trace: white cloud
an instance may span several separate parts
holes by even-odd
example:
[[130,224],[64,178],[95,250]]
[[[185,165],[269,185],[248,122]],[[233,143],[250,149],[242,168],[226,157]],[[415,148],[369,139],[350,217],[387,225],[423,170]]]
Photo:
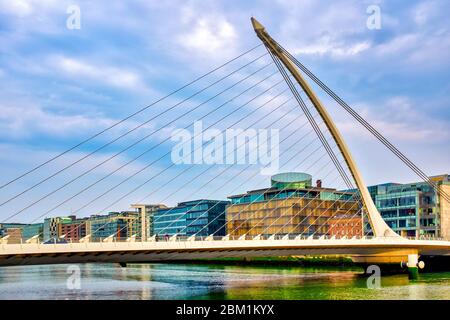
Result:
[[[18,146],[4,144],[0,144],[0,162],[10,162],[14,161],[18,166],[31,168],[36,165],[54,157],[60,153],[60,151],[32,150]],[[114,153],[97,153],[90,156],[70,169],[68,171],[73,178],[87,170],[108,159],[114,155]],[[92,172],[96,175],[104,175],[110,173],[132,159],[123,154],[121,154],[102,165]],[[52,162],[52,167],[55,169],[64,167],[88,155],[89,151],[74,151],[69,154],[62,157]],[[141,169],[144,165],[137,160],[114,174],[113,176],[128,176]],[[54,184],[52,187],[57,188]]]
[[366,20],[368,16],[366,12],[367,4],[354,1],[344,1],[327,5],[320,2],[310,1],[295,2],[280,0],[278,2],[283,10],[284,17],[280,29],[282,34],[280,41],[290,47],[292,53],[313,56],[327,56],[337,59],[351,59],[358,57],[360,61],[370,61],[386,65],[405,66],[412,66],[426,69],[450,63],[446,53],[450,51],[450,39],[448,25],[442,22],[447,18],[441,11],[445,12],[446,2],[437,0],[408,5],[403,12],[389,11],[387,5],[380,3],[382,24],[381,29],[373,31],[366,28]]
[[198,18],[197,16],[192,19],[185,16],[181,20],[185,22],[184,31],[177,37],[177,41],[180,46],[185,48],[200,55],[218,54],[221,55],[224,53],[229,54],[235,47],[234,41],[237,41],[238,35],[233,25],[222,16],[216,14]]
[[371,48],[371,43],[368,41],[363,41],[350,44],[338,44],[330,42],[330,40],[325,39],[322,41],[320,41],[313,44],[298,48],[293,51],[293,54],[323,55],[328,54],[335,57],[349,57],[357,55]]
[[[3,138],[8,139],[17,143],[21,140],[33,139],[36,137],[45,137],[51,139],[85,138],[91,134],[95,134],[116,123],[118,119],[109,118],[97,113],[86,114],[80,113],[58,113],[54,111],[47,110],[39,105],[24,99],[16,99],[10,96],[4,96],[0,102],[0,134]],[[116,144],[126,143],[127,145],[138,139],[148,136],[145,141],[161,141],[170,137],[170,127],[165,127],[155,122],[143,123],[147,120],[135,117],[109,130],[97,138],[97,141],[109,141],[139,126],[139,128],[131,132],[119,140]]]
[[313,55],[329,55],[335,58],[342,58],[353,57],[367,51],[371,46],[370,37],[362,37],[367,32],[366,23],[366,7],[360,3],[352,1],[347,1],[325,5],[322,3],[314,1],[304,1],[298,2],[279,0],[284,16],[281,26],[281,31],[286,43],[289,43],[293,53]]
[[104,65],[98,65],[70,57],[62,56],[54,56],[50,58],[49,65],[64,73],[65,74],[75,78],[87,78],[108,84],[116,87],[135,90],[144,90],[146,89],[143,81],[138,73],[130,70]]
[[63,33],[67,30],[65,25],[66,9],[71,2],[70,0],[0,0],[0,14],[6,15],[6,20],[12,27],[9,36],[11,36],[10,45],[14,46],[30,40],[33,35],[40,34],[54,35]]
[[7,0],[0,0],[0,13],[8,14],[13,15],[20,17],[24,17],[30,15],[33,11],[32,5],[30,1],[24,0],[13,0],[15,1]]
[[389,55],[396,54],[411,48],[419,41],[419,34],[410,33],[408,34],[403,34],[393,38],[388,41],[377,46],[376,51],[377,49],[377,54],[384,56]]
[[0,13],[18,16],[20,17],[38,15],[42,18],[43,16],[53,12],[60,11],[65,12],[66,7],[72,2],[69,0],[0,0]]
[[401,34],[389,40],[374,47],[373,50],[374,55],[380,62],[393,63],[397,65],[412,67],[416,69],[424,69],[433,67],[441,67],[449,64],[448,53],[450,50],[450,35],[448,30],[441,29],[432,32],[420,31],[413,33]]
[[[449,125],[447,122],[437,119],[430,118],[422,112],[419,113],[420,107],[414,104],[408,97],[400,96],[394,96],[385,100],[383,104],[375,106],[369,106],[366,104],[358,104],[358,113],[360,114],[372,124],[374,128],[393,141],[400,141],[418,144],[427,144],[431,141],[436,143],[448,141],[450,135],[447,129]],[[372,135],[355,121],[352,117],[344,120],[341,116],[338,122],[338,126],[344,132],[356,139],[366,139]]]
[[89,118],[83,115],[60,115],[48,112],[37,106],[29,103],[19,103],[17,102],[9,103],[4,102],[0,104],[0,131],[4,137],[8,136],[15,139],[28,137],[37,134],[43,134],[63,137],[67,137],[75,135],[83,135],[87,132],[91,132],[110,125],[113,123],[113,119],[97,118]]

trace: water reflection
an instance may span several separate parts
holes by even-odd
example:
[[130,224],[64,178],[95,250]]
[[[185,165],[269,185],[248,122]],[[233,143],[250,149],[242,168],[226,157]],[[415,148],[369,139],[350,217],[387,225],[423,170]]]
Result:
[[450,299],[450,273],[421,274],[420,279],[412,282],[408,280],[407,275],[395,275],[383,276],[381,282],[382,286],[378,289],[368,289],[366,283],[366,278],[361,275],[362,271],[358,269],[280,267],[173,264],[144,264],[128,265],[125,269],[115,264],[81,264],[81,290],[68,290],[66,283],[68,278],[67,265],[0,267],[0,299]]

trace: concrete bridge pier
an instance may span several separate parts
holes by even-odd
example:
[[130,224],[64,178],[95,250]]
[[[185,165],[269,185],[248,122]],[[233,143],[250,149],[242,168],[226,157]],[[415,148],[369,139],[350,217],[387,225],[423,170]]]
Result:
[[409,277],[409,279],[413,280],[417,280],[419,275],[419,269],[423,269],[425,267],[425,263],[423,261],[419,261],[419,255],[417,254],[408,254],[407,258],[407,262],[403,261],[402,260],[401,267],[403,268],[407,268]]
[[425,267],[425,263],[423,261],[419,261],[419,255],[417,254],[412,254],[408,255],[408,260],[407,265],[409,277],[412,281],[418,279],[419,269],[423,269]]
[[419,279],[418,278],[418,255],[416,254],[412,254],[408,255],[408,260],[407,265],[409,278],[413,280]]
[[387,250],[378,252],[378,253],[366,255],[356,255],[351,258],[356,263],[360,263],[367,266],[372,264],[377,265],[383,269],[390,271],[398,270],[407,268],[409,279],[414,280],[418,279],[419,269],[423,269],[425,267],[425,263],[423,261],[419,261],[419,255],[418,250],[414,249],[396,249],[392,250]]

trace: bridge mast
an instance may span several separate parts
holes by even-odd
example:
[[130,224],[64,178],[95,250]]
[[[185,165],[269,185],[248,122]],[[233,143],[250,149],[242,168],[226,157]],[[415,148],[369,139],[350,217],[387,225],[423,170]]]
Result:
[[376,207],[364,182],[361,174],[342,136],[330,116],[328,112],[309,85],[305,80],[297,68],[273,39],[265,30],[264,26],[252,17],[251,19],[253,27],[257,35],[269,51],[278,58],[281,62],[292,75],[305,92],[312,103],[317,110],[330,132],[343,156],[361,195],[363,204],[367,212],[372,229],[376,237],[400,237],[384,221]]

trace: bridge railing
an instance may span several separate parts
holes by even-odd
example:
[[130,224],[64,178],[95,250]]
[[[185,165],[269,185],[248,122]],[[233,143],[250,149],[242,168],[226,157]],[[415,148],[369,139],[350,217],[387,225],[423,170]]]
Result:
[[[171,242],[208,241],[241,241],[262,240],[266,241],[289,240],[305,241],[312,240],[360,240],[383,239],[372,236],[358,236],[348,237],[344,236],[316,235],[310,236],[299,234],[278,234],[274,235],[257,235],[259,236],[241,235],[213,236],[187,236],[183,235],[171,236],[163,236],[150,238],[145,242]],[[4,245],[13,244],[41,244],[45,245],[50,244],[61,244],[80,243],[81,241],[71,239],[63,240],[54,239],[44,242],[40,239],[36,239],[32,242],[22,239],[19,241],[3,241],[0,238],[0,244]],[[108,239],[104,238],[95,238],[88,242],[93,243],[114,242],[114,243],[137,242],[142,242],[140,238],[133,238],[133,240],[121,238],[112,237]],[[402,239],[409,240],[441,241],[446,240],[440,237],[419,236],[421,237],[405,237]]]

